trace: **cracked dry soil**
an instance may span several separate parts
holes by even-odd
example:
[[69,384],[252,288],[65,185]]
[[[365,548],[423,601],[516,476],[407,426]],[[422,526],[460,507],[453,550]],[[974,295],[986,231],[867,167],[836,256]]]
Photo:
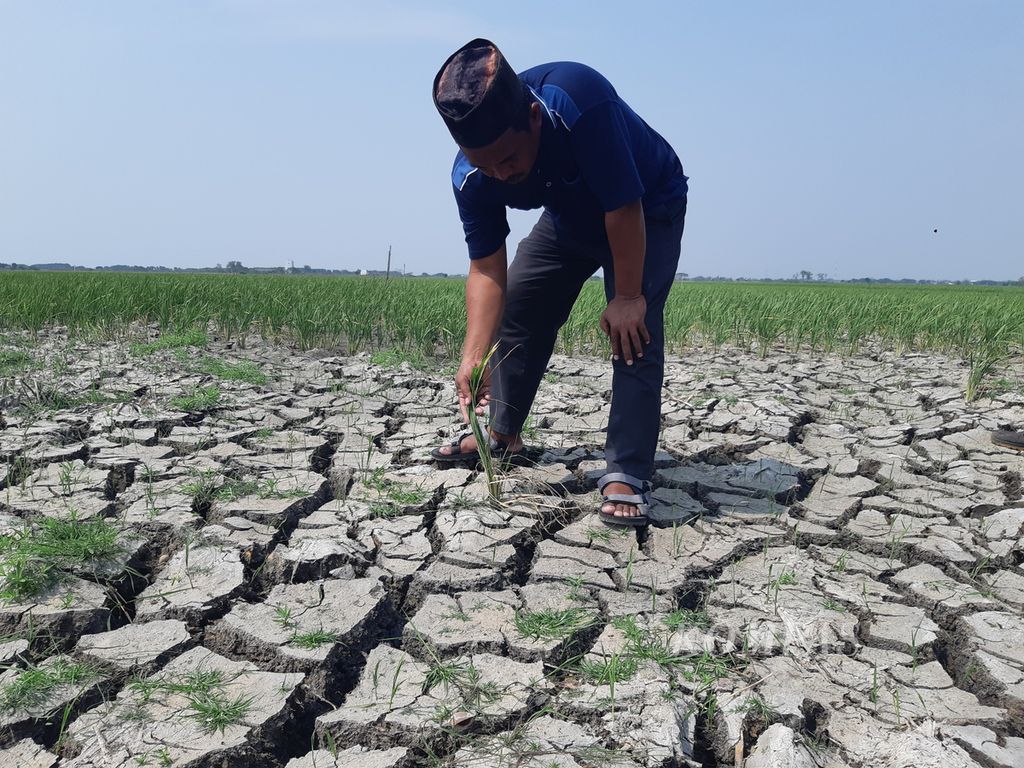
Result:
[[[33,414],[13,406],[0,422],[0,531],[7,540],[41,541],[50,520],[98,525],[112,540],[101,556],[58,560],[21,591],[8,588],[38,563],[15,563],[8,544],[0,616],[0,765],[38,768],[411,766],[772,766],[1006,768],[1024,765],[1024,501],[1020,498],[1024,456],[992,446],[987,430],[1024,424],[1024,395],[964,403],[965,367],[941,355],[876,353],[850,357],[708,351],[668,359],[653,527],[641,531],[608,529],[595,516],[611,369],[594,359],[554,357],[534,408],[531,463],[505,470],[501,503],[491,503],[476,467],[436,468],[426,454],[457,427],[453,384],[441,373],[373,366],[367,357],[298,352],[259,341],[132,359],[122,343],[76,343],[54,330],[43,347],[71,361],[52,384],[114,400]],[[254,362],[271,378],[264,384],[214,380],[191,364],[207,354]],[[220,396],[201,410],[177,411],[171,398],[214,385]]]

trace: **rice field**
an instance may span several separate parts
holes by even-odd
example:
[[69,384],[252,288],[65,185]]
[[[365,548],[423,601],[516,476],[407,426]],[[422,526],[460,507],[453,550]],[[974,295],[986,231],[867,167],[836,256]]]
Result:
[[[396,349],[419,354],[455,357],[465,332],[462,279],[401,278],[111,273],[9,272],[0,277],[0,328],[34,331],[53,325],[67,326],[69,333],[102,338],[119,337],[135,322],[158,323],[162,331],[179,333],[213,324],[219,337],[243,340],[251,332],[270,340],[296,344],[301,349],[342,346],[348,351]],[[973,360],[1003,356],[1024,346],[1024,290],[1011,287],[825,285],[682,282],[675,284],[666,309],[666,340],[670,351],[731,345],[764,353],[781,345],[792,350],[855,352],[867,342],[889,349],[942,351]],[[602,352],[605,342],[597,321],[604,304],[602,283],[589,280],[560,336],[561,352]]]

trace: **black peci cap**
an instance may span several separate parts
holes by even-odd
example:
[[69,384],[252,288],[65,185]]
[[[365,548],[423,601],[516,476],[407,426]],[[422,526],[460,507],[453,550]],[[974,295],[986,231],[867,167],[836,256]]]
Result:
[[434,103],[454,139],[460,146],[471,149],[483,147],[493,142],[512,126],[516,115],[528,100],[526,88],[494,43],[485,39],[477,38],[466,44],[447,59],[434,78],[433,89]]

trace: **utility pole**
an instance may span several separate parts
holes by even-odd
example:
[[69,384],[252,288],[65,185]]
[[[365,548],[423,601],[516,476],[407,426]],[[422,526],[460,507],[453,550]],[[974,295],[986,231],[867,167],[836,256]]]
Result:
[[388,280],[390,276],[391,254],[391,245],[389,244],[388,252],[387,257],[386,280]]

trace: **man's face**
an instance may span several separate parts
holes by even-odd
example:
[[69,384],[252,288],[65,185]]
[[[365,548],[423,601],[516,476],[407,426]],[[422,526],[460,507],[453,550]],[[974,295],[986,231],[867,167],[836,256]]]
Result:
[[521,131],[510,128],[491,144],[481,148],[473,149],[461,148],[464,154],[471,164],[480,169],[484,174],[501,182],[511,184],[518,184],[525,180],[535,164],[539,148],[541,131],[541,106],[535,101],[530,108],[529,130]]

